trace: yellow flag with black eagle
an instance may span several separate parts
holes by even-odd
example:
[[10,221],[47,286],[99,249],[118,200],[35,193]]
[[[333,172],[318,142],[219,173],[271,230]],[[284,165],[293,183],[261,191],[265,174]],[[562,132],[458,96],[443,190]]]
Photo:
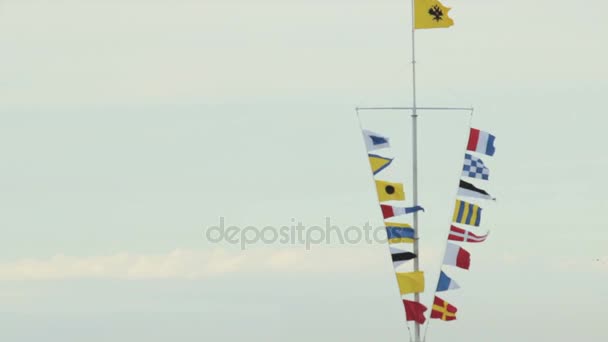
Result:
[[446,7],[437,0],[414,0],[414,18],[415,16],[414,25],[415,29],[421,29],[444,28],[449,27],[453,25],[453,20],[447,15],[451,8]]

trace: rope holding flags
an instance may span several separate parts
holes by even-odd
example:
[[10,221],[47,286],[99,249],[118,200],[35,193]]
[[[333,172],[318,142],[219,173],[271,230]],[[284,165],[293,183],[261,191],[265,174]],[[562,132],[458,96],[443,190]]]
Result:
[[397,204],[393,205],[393,201],[406,201],[405,187],[403,183],[390,180],[378,179],[382,172],[392,166],[395,159],[384,156],[378,150],[391,148],[390,139],[382,133],[362,129],[362,132],[375,185],[377,197],[384,221],[389,249],[401,298],[405,311],[407,322],[414,321],[422,325],[426,320],[424,313],[427,311],[427,307],[417,301],[413,301],[405,298],[409,295],[422,293],[425,289],[425,281],[424,272],[416,270],[410,270],[404,269],[419,257],[412,251],[412,244],[417,240],[416,229],[408,222],[403,222],[406,215],[425,210],[420,206],[408,207]]
[[[459,289],[460,287],[452,278],[445,273],[444,266],[450,266],[462,269],[469,270],[471,262],[470,252],[455,242],[480,243],[486,240],[489,232],[482,234],[460,227],[455,224],[468,226],[477,230],[481,225],[481,220],[483,208],[479,204],[468,202],[469,198],[473,200],[488,200],[495,201],[494,197],[484,190],[471,183],[474,180],[489,180],[490,171],[481,159],[473,154],[481,154],[492,157],[495,153],[495,136],[487,132],[470,127],[462,171],[461,178],[468,178],[472,181],[460,179],[456,199],[449,233],[439,277],[435,293]],[[430,318],[445,321],[456,320],[457,308],[435,294]],[[459,199],[463,197],[468,198],[467,200]]]

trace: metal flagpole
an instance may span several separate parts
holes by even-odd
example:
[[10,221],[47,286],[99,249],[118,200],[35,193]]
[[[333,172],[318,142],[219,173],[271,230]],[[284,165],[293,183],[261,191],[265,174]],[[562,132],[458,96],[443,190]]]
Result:
[[[413,207],[419,206],[418,199],[418,157],[417,134],[417,127],[418,109],[423,110],[458,110],[456,111],[466,110],[472,112],[473,108],[453,107],[417,107],[416,76],[415,39],[415,0],[411,0],[411,23],[412,61],[412,107],[357,107],[357,112],[360,110],[411,110],[412,126],[412,177]],[[418,211],[414,211],[413,216],[414,239],[413,246],[413,252],[417,257],[413,259],[414,263],[414,271],[418,272],[420,268],[419,259],[420,261],[419,244],[419,232],[420,230],[418,216]],[[414,342],[422,342],[421,337],[421,325],[415,321],[415,333]],[[415,292],[414,296],[415,302],[420,302],[420,294]]]
[[[412,124],[412,159],[413,203],[414,208],[418,205],[418,181],[417,174],[418,170],[417,163],[417,117],[418,117],[416,105],[416,70],[415,47],[415,0],[411,0],[412,49],[412,87],[413,93]],[[418,213],[416,210],[413,215],[413,225],[415,232],[415,236],[413,246],[413,253],[417,256],[414,260],[414,271],[419,271],[419,260],[420,256],[419,251],[419,236]],[[420,324],[415,321],[415,342],[421,342],[420,337]],[[414,293],[415,301],[420,303],[420,297],[419,293]]]

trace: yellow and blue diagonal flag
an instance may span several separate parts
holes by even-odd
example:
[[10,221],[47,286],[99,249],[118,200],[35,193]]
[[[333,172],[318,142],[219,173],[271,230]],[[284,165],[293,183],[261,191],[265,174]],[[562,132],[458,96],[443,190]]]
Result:
[[386,226],[388,244],[409,243],[413,243],[415,239],[415,232],[411,225],[404,223],[385,222]]
[[480,224],[482,208],[477,205],[464,201],[460,200],[456,200],[453,216],[453,222],[475,226],[479,226]]
[[453,25],[453,20],[448,15],[450,8],[446,7],[437,0],[414,0],[414,25],[415,29],[421,29],[444,28],[449,27]]
[[368,155],[371,168],[374,176],[380,172],[390,165],[392,163],[393,159],[380,156],[381,155],[371,154]]

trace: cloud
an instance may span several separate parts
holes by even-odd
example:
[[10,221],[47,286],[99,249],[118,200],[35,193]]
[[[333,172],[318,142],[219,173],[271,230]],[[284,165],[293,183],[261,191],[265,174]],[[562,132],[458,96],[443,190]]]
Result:
[[314,251],[307,251],[303,249],[264,249],[240,251],[217,248],[210,250],[194,250],[176,249],[167,253],[155,254],[137,254],[124,252],[109,255],[91,256],[70,256],[58,254],[49,258],[39,259],[28,258],[9,262],[0,263],[0,280],[45,280],[75,278],[157,279],[182,278],[194,279],[199,278],[215,277],[237,273],[266,272],[314,272],[355,271],[363,267],[375,264],[380,265],[386,262],[386,254],[380,253],[372,248],[320,248]]
[[[263,248],[244,250],[217,247],[203,250],[182,249],[178,248],[164,253],[150,254],[123,252],[106,255],[88,256],[74,256],[59,254],[46,258],[28,258],[0,263],[0,280],[43,280],[93,278],[124,279],[199,279],[228,276],[236,274],[271,273],[294,273],[319,274],[333,272],[349,273],[360,272],[365,269],[391,268],[386,245],[362,245],[341,247],[329,246],[317,246],[310,251],[303,248]],[[497,266],[518,267],[532,264],[557,271],[602,272],[608,271],[608,257],[585,258],[581,257],[554,258],[506,253],[502,254],[493,254],[489,253],[477,262],[493,268]],[[422,267],[428,271],[440,264],[443,251],[435,248],[423,248],[421,252],[423,256]]]

